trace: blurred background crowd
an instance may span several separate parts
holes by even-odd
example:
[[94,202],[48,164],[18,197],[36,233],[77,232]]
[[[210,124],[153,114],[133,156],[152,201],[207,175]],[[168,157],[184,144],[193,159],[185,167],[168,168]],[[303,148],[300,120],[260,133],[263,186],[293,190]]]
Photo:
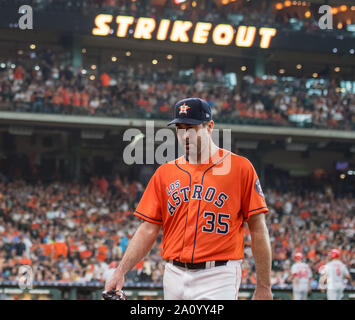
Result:
[[[274,76],[256,77],[244,75],[238,88],[220,68],[199,64],[190,70],[181,70],[151,66],[118,63],[110,68],[103,66],[98,70],[99,66],[93,65],[75,70],[71,65],[71,55],[67,53],[58,53],[49,49],[23,52],[18,57],[0,64],[0,110],[44,113],[84,115],[127,118],[128,117],[167,119],[171,117],[171,106],[177,101],[187,96],[198,96],[206,100],[211,105],[214,115],[220,122],[233,123],[284,126],[296,126],[293,116],[306,118],[300,122],[302,126],[315,128],[351,130],[355,122],[355,94],[346,90],[339,90],[339,84],[334,80],[309,84],[305,78],[286,78]],[[90,69],[91,75],[87,75]]]
[[[0,186],[0,280],[17,280],[19,266],[27,264],[32,266],[35,281],[84,282],[97,280],[104,281],[110,276],[126,249],[129,241],[141,221],[132,214],[144,190],[144,186],[139,181],[129,181],[125,178],[117,176],[113,177],[95,176],[90,179],[90,183],[84,184],[77,182],[65,183],[58,181],[47,183],[38,182],[34,184],[19,180],[10,180],[3,176]],[[290,272],[295,252],[302,252],[313,271],[313,288],[318,286],[319,270],[327,261],[327,255],[330,249],[339,248],[342,254],[341,259],[350,269],[355,267],[355,248],[354,244],[355,226],[354,208],[355,202],[350,193],[335,194],[330,183],[323,188],[313,187],[308,189],[286,190],[276,186],[265,188],[265,195],[270,211],[267,215],[267,222],[270,233],[273,257],[272,276],[272,284],[284,285],[292,283],[292,276]],[[161,233],[151,251],[127,276],[127,281],[160,283],[162,279],[164,264],[160,256],[161,246]],[[245,245],[245,257],[243,264],[242,284],[255,284],[255,268],[252,256],[249,230],[246,224]]]

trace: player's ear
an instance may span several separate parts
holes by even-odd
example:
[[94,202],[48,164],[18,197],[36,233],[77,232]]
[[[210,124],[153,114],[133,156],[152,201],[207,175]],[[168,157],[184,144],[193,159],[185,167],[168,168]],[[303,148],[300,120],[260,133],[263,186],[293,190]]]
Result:
[[207,122],[207,124],[206,124],[208,132],[211,134],[213,130],[214,126],[214,122],[213,120],[209,120],[211,121]]

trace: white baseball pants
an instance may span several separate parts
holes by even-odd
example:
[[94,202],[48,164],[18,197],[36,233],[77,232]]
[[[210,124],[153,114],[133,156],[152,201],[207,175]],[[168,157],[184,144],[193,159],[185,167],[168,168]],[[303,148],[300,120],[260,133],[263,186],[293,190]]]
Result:
[[307,295],[308,297],[308,290],[306,289],[294,289],[293,292],[293,300],[306,300],[308,299]]
[[229,260],[226,265],[214,267],[207,269],[192,270],[176,266],[168,262],[165,266],[165,270],[163,279],[164,295],[164,300],[237,300],[241,279],[241,264],[242,260]]
[[343,288],[339,288],[335,289],[327,289],[327,300],[341,300],[343,298],[343,294],[344,290]]

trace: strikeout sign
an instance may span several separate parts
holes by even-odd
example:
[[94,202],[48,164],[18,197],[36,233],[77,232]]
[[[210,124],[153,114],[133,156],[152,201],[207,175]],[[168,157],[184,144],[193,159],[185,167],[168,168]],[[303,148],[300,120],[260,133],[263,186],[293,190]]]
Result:
[[[117,16],[115,22],[117,25],[116,36],[120,38],[125,38],[129,33],[130,28],[133,27],[133,37],[136,39],[144,39],[149,40],[154,39],[162,41],[168,40],[175,42],[206,44],[210,39],[216,45],[227,46],[234,45],[238,47],[249,47],[253,46],[257,33],[260,37],[259,47],[265,49],[269,48],[271,40],[277,33],[277,29],[264,27],[260,28],[252,26],[240,26],[236,28],[229,24],[222,24],[214,25],[208,22],[193,22],[185,20],[179,20],[173,21],[166,19],[157,20],[153,18],[142,17],[136,18],[132,16]],[[91,33],[96,36],[107,36],[112,33],[110,24],[113,22],[114,17],[109,14],[98,14],[95,19],[95,26]]]

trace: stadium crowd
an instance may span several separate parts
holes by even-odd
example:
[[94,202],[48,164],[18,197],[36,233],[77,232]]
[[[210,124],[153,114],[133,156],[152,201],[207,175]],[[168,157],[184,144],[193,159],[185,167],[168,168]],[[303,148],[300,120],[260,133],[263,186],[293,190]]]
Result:
[[[171,106],[177,101],[187,96],[198,96],[208,101],[218,122],[286,126],[306,126],[315,128],[352,130],[355,123],[355,95],[348,91],[339,91],[338,84],[334,81],[315,81],[310,85],[308,79],[296,79],[271,76],[260,78],[244,74],[239,87],[229,80],[227,73],[219,68],[201,64],[190,70],[177,70],[170,68],[162,68],[152,65],[117,63],[107,66],[92,65],[74,71],[69,53],[58,54],[50,50],[38,50],[38,52],[23,53],[19,58],[0,63],[0,110],[23,111],[29,112],[118,117],[137,117],[161,119],[168,119],[171,115]],[[295,122],[292,117],[304,116],[302,122]]]
[[[12,181],[7,179],[2,174],[0,186],[0,280],[17,280],[20,265],[32,265],[34,281],[87,282],[96,280],[104,281],[110,276],[124,252],[140,221],[132,214],[144,190],[144,186],[138,182],[117,176],[110,177],[94,176],[87,185],[77,182],[65,183],[58,181],[45,184],[40,182],[31,184],[19,179]],[[264,188],[269,210],[267,221],[273,251],[272,284],[281,286],[292,283],[291,267],[293,263],[293,257],[296,252],[302,252],[313,271],[313,288],[317,287],[320,267],[326,263],[328,250],[337,247],[343,252],[341,258],[349,268],[355,268],[355,219],[354,215],[355,203],[351,193],[340,195],[334,194],[328,185],[322,190],[309,190],[301,196],[300,192],[282,191],[271,186]],[[161,248],[161,233],[155,245],[147,257],[136,265],[135,269],[128,273],[126,281],[161,283],[164,265],[160,255]],[[251,251],[250,234],[246,224],[245,243],[245,258],[243,263],[242,284],[255,284],[255,268]]]

